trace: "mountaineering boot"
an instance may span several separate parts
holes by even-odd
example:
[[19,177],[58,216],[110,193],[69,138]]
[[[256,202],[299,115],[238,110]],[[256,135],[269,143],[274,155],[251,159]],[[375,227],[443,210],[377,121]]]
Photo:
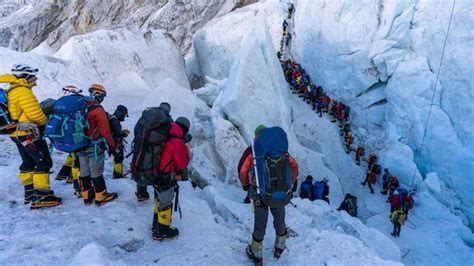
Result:
[[83,198],[85,206],[86,205],[87,206],[91,205],[95,197],[95,195],[94,191],[92,187],[91,177],[89,176],[85,176],[87,177],[80,177],[79,179],[81,190],[81,198]]
[[148,200],[149,198],[149,194],[146,186],[141,186],[137,184],[137,191],[135,193],[138,202],[142,202]]
[[118,197],[117,193],[111,192],[112,193],[107,192],[106,187],[105,181],[103,177],[104,176],[100,176],[96,178],[91,179],[94,185],[95,195],[95,203],[97,207],[99,207],[109,202],[114,200]]
[[254,265],[263,265],[262,250],[262,241],[259,241],[259,242],[254,239],[253,238],[251,244],[247,246],[246,251],[247,256],[256,264]]
[[70,177],[71,173],[71,167],[64,165],[63,165],[56,177],[55,180],[60,181],[64,180]]
[[36,209],[52,207],[62,204],[62,200],[61,198],[54,195],[54,191],[50,190],[35,190],[31,204],[30,209]]
[[158,210],[157,220],[158,226],[157,230],[155,229],[152,236],[154,240],[164,240],[171,239],[178,236],[179,235],[179,231],[177,228],[171,227],[172,206],[170,206],[170,207],[164,210]]
[[158,229],[154,231],[152,236],[154,240],[160,240],[158,241],[167,240],[177,237],[179,234],[179,230],[176,228],[169,225],[165,225],[158,223]]
[[24,188],[24,204],[30,204],[33,198],[34,192],[34,188],[33,184],[29,184],[31,185],[25,185]]
[[55,179],[59,181],[64,180],[68,178],[71,178],[71,169],[74,163],[74,159],[70,153],[66,158],[64,164],[60,170],[58,174]]
[[395,233],[393,232],[390,234],[394,237],[397,237]]
[[285,250],[286,246],[287,232],[284,232],[286,233],[282,236],[276,235],[275,241],[275,245],[274,256],[275,258],[279,259],[283,251]]

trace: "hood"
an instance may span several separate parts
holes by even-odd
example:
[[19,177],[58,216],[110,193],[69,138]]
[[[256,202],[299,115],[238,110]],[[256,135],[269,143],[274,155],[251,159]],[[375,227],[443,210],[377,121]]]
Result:
[[170,132],[170,136],[172,136],[182,139],[183,137],[183,132],[180,126],[176,123],[172,123],[171,128],[169,134]]

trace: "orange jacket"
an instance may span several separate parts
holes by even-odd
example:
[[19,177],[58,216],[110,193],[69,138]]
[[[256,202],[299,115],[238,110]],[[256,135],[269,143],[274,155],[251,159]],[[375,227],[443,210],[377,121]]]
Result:
[[[254,154],[250,153],[245,160],[240,171],[239,175],[242,186],[245,187],[250,183],[249,173],[253,168],[253,155]],[[295,159],[291,156],[289,156],[289,161],[292,173],[292,184],[293,184],[297,181],[298,173],[298,165]],[[253,177],[252,175],[252,182],[255,187],[256,185],[255,174],[255,172]]]

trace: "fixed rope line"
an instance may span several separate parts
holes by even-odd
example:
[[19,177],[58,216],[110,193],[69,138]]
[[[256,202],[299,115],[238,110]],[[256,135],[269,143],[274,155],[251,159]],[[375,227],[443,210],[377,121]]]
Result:
[[410,187],[410,191],[413,187],[417,170],[417,165],[418,165],[422,150],[424,146],[427,130],[427,129],[431,114],[435,96],[437,89],[439,78],[440,71],[443,63],[444,59],[445,50],[449,33],[452,21],[455,6],[456,0],[453,0],[453,3],[450,17],[446,34],[443,46],[440,62],[436,77],[435,85],[431,100],[431,102],[427,118],[424,129],[422,140],[420,147],[418,151],[418,156],[415,157],[415,167]]

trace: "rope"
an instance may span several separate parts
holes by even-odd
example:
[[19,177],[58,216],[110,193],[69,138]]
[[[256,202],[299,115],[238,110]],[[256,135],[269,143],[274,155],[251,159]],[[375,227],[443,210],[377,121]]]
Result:
[[[445,49],[451,25],[455,6],[456,0],[453,0],[453,3],[451,13],[447,30],[443,46],[440,63],[436,77],[436,80],[434,90],[432,95],[430,107],[429,111],[425,125],[422,140],[418,154],[415,158],[415,165],[418,165],[421,154],[425,141],[428,125],[430,118],[434,101],[436,90],[437,92],[437,86],[438,84],[440,71],[444,60]],[[410,191],[413,187],[417,171],[417,167],[415,167],[412,180],[410,187]]]

